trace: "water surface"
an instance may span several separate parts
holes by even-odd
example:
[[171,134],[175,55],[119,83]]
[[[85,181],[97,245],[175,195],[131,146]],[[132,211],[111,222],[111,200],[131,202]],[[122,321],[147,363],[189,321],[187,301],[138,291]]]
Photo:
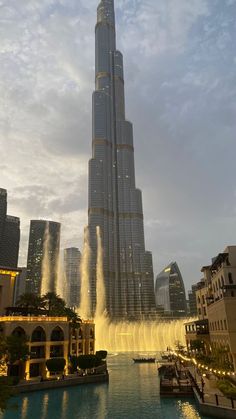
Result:
[[0,419],[119,419],[152,419],[156,418],[165,419],[196,419],[200,418],[205,419],[209,418],[200,415],[195,404],[194,399],[189,398],[181,399],[160,399],[159,394],[159,382],[157,372],[156,364],[134,364],[132,360],[133,354],[111,354],[108,358],[108,363],[110,376],[110,380],[109,384],[84,385],[62,389],[37,392],[25,394],[12,399],[12,403],[17,404],[17,409],[9,409],[4,415],[0,415]]

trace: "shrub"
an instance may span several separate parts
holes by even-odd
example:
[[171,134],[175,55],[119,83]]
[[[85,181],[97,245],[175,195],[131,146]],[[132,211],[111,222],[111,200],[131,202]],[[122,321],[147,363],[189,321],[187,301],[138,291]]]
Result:
[[90,369],[94,368],[100,365],[100,361],[99,358],[96,357],[96,355],[80,355],[78,358],[78,364],[79,368],[83,370]]
[[220,380],[222,381],[218,381],[217,385],[220,391],[227,397],[236,399],[236,387],[232,385],[229,381],[225,380]]
[[107,357],[107,351],[103,350],[99,350],[101,351],[96,351],[96,357],[101,360],[105,360]]
[[66,362],[64,358],[53,358],[46,361],[46,363],[47,369],[52,373],[59,373],[63,372],[66,364]]

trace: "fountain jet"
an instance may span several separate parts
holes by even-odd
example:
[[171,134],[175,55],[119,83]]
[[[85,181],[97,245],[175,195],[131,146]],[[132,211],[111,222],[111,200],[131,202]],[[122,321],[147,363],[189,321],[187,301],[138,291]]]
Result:
[[104,278],[103,263],[103,254],[102,237],[101,230],[99,226],[96,227],[97,243],[97,254],[96,275],[96,306],[95,321],[99,321],[99,317],[100,319],[105,313],[105,297],[106,299],[105,290]]
[[87,319],[91,318],[91,314],[90,291],[90,269],[91,251],[89,241],[89,231],[88,227],[85,227],[84,234],[84,244],[81,263],[80,269],[81,277],[81,293],[80,306],[78,311],[80,315],[83,319]]

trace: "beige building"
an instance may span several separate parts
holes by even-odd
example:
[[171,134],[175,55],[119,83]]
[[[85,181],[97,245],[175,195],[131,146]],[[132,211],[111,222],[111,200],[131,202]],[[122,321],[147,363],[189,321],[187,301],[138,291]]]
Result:
[[223,253],[220,253],[213,261],[212,265],[203,268],[205,281],[208,289],[207,304],[210,337],[212,348],[227,352],[229,359],[234,365],[236,371],[236,246],[228,246]]
[[204,320],[208,318],[207,313],[207,302],[208,292],[208,288],[206,284],[205,279],[203,279],[197,284],[196,295],[197,314],[199,320]]
[[68,370],[69,355],[94,354],[95,346],[95,324],[89,321],[81,323],[78,328],[73,327],[73,323],[69,322],[66,317],[24,317],[20,316],[16,317],[8,317],[0,317],[0,321],[4,336],[8,336],[13,335],[20,336],[24,335],[28,337],[30,354],[24,365],[17,363],[13,367],[12,375],[18,375],[27,379],[40,376],[44,378],[49,375],[46,368],[46,360],[59,357],[66,359],[66,374]]
[[[228,246],[225,250],[212,260],[212,264],[208,266],[204,266],[202,270],[204,277],[198,285],[196,295],[196,299],[199,321],[208,321],[210,345],[209,349],[212,351],[217,351],[222,354],[222,357],[226,358],[233,364],[236,371],[236,246]],[[190,323],[186,325],[186,337],[187,345],[192,340],[199,338],[199,334],[194,336],[194,328]],[[206,335],[204,341],[208,338]]]
[[15,289],[15,285],[17,276],[20,274],[20,270],[16,269],[1,267],[0,268],[0,316],[5,314],[5,308],[13,305]]

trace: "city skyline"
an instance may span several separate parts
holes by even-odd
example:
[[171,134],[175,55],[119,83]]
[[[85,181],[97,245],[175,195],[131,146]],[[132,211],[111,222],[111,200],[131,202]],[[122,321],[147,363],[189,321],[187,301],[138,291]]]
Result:
[[[201,277],[200,268],[215,253],[226,244],[235,242],[235,187],[233,174],[235,143],[235,62],[231,44],[235,33],[232,20],[236,5],[234,1],[218,2],[183,0],[177,9],[172,1],[165,1],[143,3],[126,1],[117,3],[119,47],[124,52],[128,118],[134,123],[137,181],[144,194],[146,246],[153,251],[155,275],[172,260],[177,260],[187,288]],[[93,86],[93,68],[94,46],[92,28],[96,20],[95,13],[97,2],[92,0],[89,6],[83,1],[53,6],[51,1],[34,1],[34,7],[26,6],[20,21],[15,2],[9,0],[5,11],[2,38],[2,56],[5,64],[1,69],[1,80],[5,107],[1,107],[2,124],[0,134],[0,145],[3,150],[3,159],[0,164],[1,186],[9,192],[9,212],[21,217],[22,232],[20,265],[26,261],[29,220],[35,218],[49,218],[62,223],[64,230],[64,247],[75,246],[81,247],[84,226],[87,218],[87,161],[90,155],[91,97]],[[71,225],[78,225],[71,236]],[[39,37],[34,36],[34,30],[38,31]]]

